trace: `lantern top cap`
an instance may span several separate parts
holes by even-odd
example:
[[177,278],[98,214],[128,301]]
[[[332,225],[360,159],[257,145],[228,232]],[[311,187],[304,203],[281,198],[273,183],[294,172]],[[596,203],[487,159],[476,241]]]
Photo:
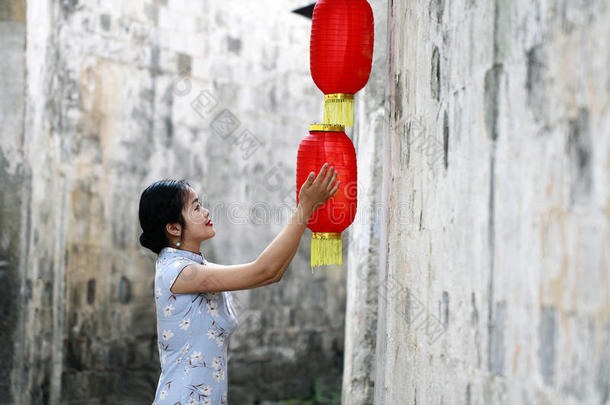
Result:
[[311,131],[332,132],[344,132],[345,127],[341,125],[319,124],[313,124],[311,125],[310,126],[310,133]]

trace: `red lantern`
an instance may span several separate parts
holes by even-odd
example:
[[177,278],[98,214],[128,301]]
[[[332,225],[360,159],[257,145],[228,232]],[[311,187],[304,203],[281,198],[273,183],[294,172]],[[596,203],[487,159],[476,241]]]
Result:
[[314,266],[342,263],[342,247],[341,234],[354,220],[357,208],[357,170],[355,149],[352,142],[346,135],[342,126],[324,125],[311,125],[309,134],[300,143],[297,156],[297,205],[299,200],[298,194],[302,185],[306,180],[310,172],[318,173],[322,165],[326,162],[338,172],[337,180],[341,182],[335,194],[315,211],[308,224],[308,228],[312,230],[311,259],[312,273]]
[[312,77],[317,86],[325,95],[324,115],[323,124],[336,124],[353,127],[353,102],[354,94],[364,87],[369,79],[372,62],[374,35],[374,20],[371,7],[366,0],[318,0],[313,11],[310,47],[310,67]]

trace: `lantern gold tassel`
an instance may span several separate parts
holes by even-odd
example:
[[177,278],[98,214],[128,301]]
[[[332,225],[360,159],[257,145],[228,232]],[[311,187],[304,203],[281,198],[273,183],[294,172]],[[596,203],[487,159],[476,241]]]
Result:
[[342,241],[340,233],[333,233],[313,232],[311,244],[311,261],[312,273],[315,266],[342,264]]
[[348,127],[353,127],[354,103],[354,94],[336,93],[334,94],[329,94],[325,95],[324,111],[323,116],[323,124],[342,125]]

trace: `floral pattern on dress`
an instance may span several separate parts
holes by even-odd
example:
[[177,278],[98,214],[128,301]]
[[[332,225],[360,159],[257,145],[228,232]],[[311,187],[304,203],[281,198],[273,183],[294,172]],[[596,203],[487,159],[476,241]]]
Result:
[[226,355],[230,337],[238,322],[233,305],[230,292],[218,292],[183,294],[172,293],[169,289],[184,267],[192,263],[206,264],[204,256],[191,252],[167,247],[162,249],[156,262],[155,275],[154,295],[157,311],[158,346],[161,371],[155,395],[154,405],[227,404],[227,368]]

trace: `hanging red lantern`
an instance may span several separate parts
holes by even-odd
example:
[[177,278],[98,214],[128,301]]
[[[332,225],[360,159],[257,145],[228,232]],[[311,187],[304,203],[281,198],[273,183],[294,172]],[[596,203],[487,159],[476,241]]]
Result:
[[366,0],[318,0],[313,10],[310,46],[310,66],[312,78],[317,86],[325,95],[323,123],[344,125],[349,127],[353,127],[354,94],[364,87],[369,79],[372,62],[374,35],[374,19],[371,7]]
[[312,273],[315,266],[337,264],[342,265],[342,245],[341,234],[354,220],[357,208],[357,165],[355,149],[352,142],[346,135],[342,126],[317,124],[310,126],[310,132],[301,142],[298,149],[296,178],[297,184],[297,205],[299,200],[298,194],[300,187],[306,180],[310,172],[318,173],[320,167],[326,162],[338,172],[336,181],[341,182],[335,194],[322,205],[315,210],[308,224],[308,228],[313,232],[311,247],[311,261]]

